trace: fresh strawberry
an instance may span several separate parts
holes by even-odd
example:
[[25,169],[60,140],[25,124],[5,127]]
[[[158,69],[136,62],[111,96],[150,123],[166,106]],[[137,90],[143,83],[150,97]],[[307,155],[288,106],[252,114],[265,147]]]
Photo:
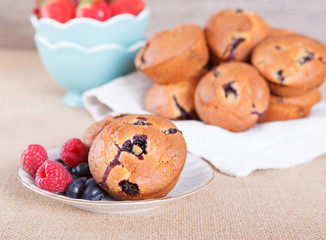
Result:
[[61,192],[65,190],[68,184],[72,181],[72,177],[70,173],[68,172],[64,166],[57,162],[49,160],[48,160],[37,170],[35,181],[36,185],[45,190],[52,192]]
[[21,158],[21,163],[25,171],[26,171],[34,177],[38,169],[48,158],[47,151],[40,145],[33,144],[28,146],[26,150],[22,153]]
[[143,0],[116,0],[111,4],[111,8],[114,15],[122,14],[124,13],[128,13],[136,16],[137,15],[145,8],[145,4]]
[[112,14],[111,9],[107,3],[103,0],[80,0],[80,2],[76,10],[76,17],[81,17],[92,18],[101,21],[105,21],[111,17],[112,17]]
[[79,4],[80,0],[70,0],[74,5],[74,6],[76,9]]
[[74,17],[75,7],[73,2],[69,0],[42,0],[40,7],[39,13],[41,18],[51,18],[61,23],[64,23],[70,20]]

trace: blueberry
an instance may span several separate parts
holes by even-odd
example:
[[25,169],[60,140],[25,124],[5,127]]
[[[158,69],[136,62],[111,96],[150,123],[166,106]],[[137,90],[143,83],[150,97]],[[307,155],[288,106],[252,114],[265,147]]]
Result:
[[172,95],[172,97],[174,101],[175,106],[177,107],[180,113],[180,116],[178,118],[181,120],[190,119],[191,117],[187,111],[180,105],[175,95]]
[[285,77],[284,79],[283,73],[284,71],[283,70],[279,70],[277,73],[278,80],[282,83],[283,81],[284,83]]
[[237,90],[232,86],[234,82],[235,81],[230,81],[232,82],[229,82],[223,85],[225,96],[227,98],[229,94],[233,94],[235,96],[239,95],[237,94]]
[[66,166],[65,162],[60,158],[55,160],[53,161],[55,161],[65,166]]
[[86,163],[82,163],[73,168],[71,173],[73,174],[71,175],[74,175],[78,177],[92,177],[90,171],[88,163],[84,162]]
[[83,182],[83,183],[86,187],[86,184],[85,184],[87,180],[87,177],[81,177],[77,179],[82,182]]
[[68,172],[71,173],[72,173],[72,167],[67,165],[65,167]]
[[95,184],[89,184],[85,189],[83,195],[83,199],[94,201],[99,201],[104,197],[105,193],[105,192],[102,188]]
[[223,55],[229,51],[227,50],[230,50],[228,56],[224,56],[224,60],[227,61],[231,61],[235,59],[235,51],[236,49],[239,45],[240,44],[246,40],[245,38],[232,38],[231,43],[228,44],[226,50],[225,48],[225,53],[224,51]]
[[72,198],[81,198],[83,195],[84,188],[84,184],[81,180],[77,179],[73,179],[68,185],[66,189],[66,196]]
[[90,178],[86,180],[88,181],[85,182],[85,187],[86,187],[91,184],[93,184],[97,185],[96,180],[95,182],[94,178]]
[[119,182],[119,186],[121,187],[122,191],[129,195],[135,195],[139,194],[139,189],[138,185],[127,180],[123,180]]
[[179,130],[175,128],[171,128],[162,132],[166,135],[170,134],[174,134],[178,133],[178,132],[182,134],[183,133]]

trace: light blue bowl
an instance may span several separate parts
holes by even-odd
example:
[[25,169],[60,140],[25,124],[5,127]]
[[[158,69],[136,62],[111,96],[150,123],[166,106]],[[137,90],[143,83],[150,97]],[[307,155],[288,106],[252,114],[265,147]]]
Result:
[[67,94],[63,98],[63,102],[69,106],[78,107],[83,107],[81,96],[84,91],[104,84],[115,78],[129,73],[135,70],[134,59],[137,53],[144,45],[145,41],[140,41],[127,48],[116,44],[105,44],[90,48],[86,48],[78,44],[71,42],[62,42],[54,44],[50,43],[47,39],[39,35],[35,35],[35,40],[36,46],[42,61],[52,78],[62,87],[67,90]]
[[146,32],[151,13],[149,9],[145,9],[136,16],[129,14],[121,14],[113,17],[104,22],[99,21],[89,18],[75,18],[65,23],[60,23],[55,20],[48,18],[42,18],[38,19],[35,15],[31,15],[30,20],[35,30],[36,34],[43,36],[52,43],[56,43],[64,41],[68,41],[76,43],[86,47],[94,47],[101,44],[113,43],[128,47],[139,41],[143,40]]

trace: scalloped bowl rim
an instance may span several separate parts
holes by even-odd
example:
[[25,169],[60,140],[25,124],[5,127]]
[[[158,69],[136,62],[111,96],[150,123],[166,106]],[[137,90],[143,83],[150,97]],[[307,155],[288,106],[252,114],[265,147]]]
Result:
[[34,38],[36,42],[39,42],[46,46],[49,49],[54,50],[62,48],[67,48],[65,47],[76,49],[80,51],[89,52],[95,52],[104,50],[117,49],[127,52],[133,52],[141,47],[143,47],[147,40],[143,40],[139,41],[128,47],[125,47],[121,45],[117,44],[110,43],[106,44],[102,44],[92,47],[88,48],[76,43],[68,41],[63,41],[56,43],[52,43],[44,37],[36,33]]
[[123,19],[131,20],[136,22],[140,22],[145,18],[151,13],[149,9],[145,8],[144,10],[140,12],[137,16],[135,16],[131,14],[120,14],[112,17],[106,21],[102,22],[91,18],[74,18],[65,23],[61,23],[53,19],[49,18],[39,18],[39,19],[34,15],[30,15],[30,20],[34,28],[37,29],[39,25],[44,24],[52,25],[56,28],[61,29],[66,29],[74,26],[75,25],[87,23],[95,26],[101,28],[105,28],[109,26],[113,25],[117,23]]

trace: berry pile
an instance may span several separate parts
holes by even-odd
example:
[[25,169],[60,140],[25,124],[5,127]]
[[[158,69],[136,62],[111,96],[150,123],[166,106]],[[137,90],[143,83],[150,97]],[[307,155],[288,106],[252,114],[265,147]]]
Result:
[[41,188],[50,192],[65,194],[67,197],[74,198],[80,198],[93,201],[99,201],[104,197],[106,193],[102,188],[97,185],[90,172],[88,162],[88,149],[78,138],[73,138],[63,144],[60,151],[60,158],[53,161],[48,159],[47,151],[40,145],[29,145],[21,156],[21,162],[23,169],[34,177],[36,185]]
[[50,18],[56,20],[61,23],[64,23],[74,18],[84,17],[88,18],[92,18],[101,21],[105,21],[114,16],[120,14],[125,14],[123,13],[131,14],[135,16],[139,14],[145,7],[145,3],[141,0],[85,0],[36,0],[36,6],[33,11],[36,16],[40,18]]

